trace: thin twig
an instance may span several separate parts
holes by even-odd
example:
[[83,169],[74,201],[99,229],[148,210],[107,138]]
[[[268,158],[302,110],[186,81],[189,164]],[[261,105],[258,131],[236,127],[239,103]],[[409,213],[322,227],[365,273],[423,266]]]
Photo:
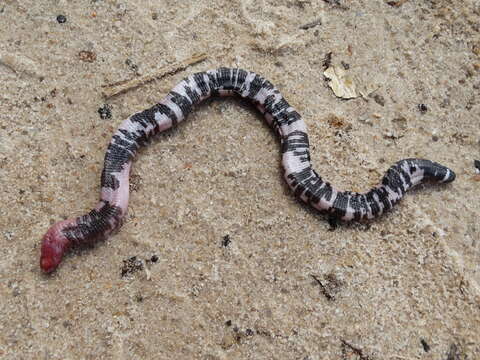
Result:
[[361,349],[342,339],[341,341],[344,348],[348,347],[349,348],[357,355],[359,356],[361,360],[372,360],[372,358],[367,355],[364,354],[362,349]]
[[305,30],[315,27],[322,24],[321,19],[317,19],[309,23],[303,24],[305,25],[300,26],[300,29]]
[[172,75],[190,66],[205,60],[208,56],[204,53],[196,54],[191,57],[167,66],[153,73],[137,78],[129,80],[123,80],[112,84],[102,85],[102,95],[107,99],[117,95],[136,88],[147,83],[157,79],[160,79],[168,75]]
[[408,1],[409,0],[399,0],[397,1],[388,1],[387,4],[394,7],[399,7]]
[[317,276],[310,274],[310,275],[319,285],[321,289],[322,294],[328,299],[326,300],[335,300],[335,299],[334,295],[331,294]]

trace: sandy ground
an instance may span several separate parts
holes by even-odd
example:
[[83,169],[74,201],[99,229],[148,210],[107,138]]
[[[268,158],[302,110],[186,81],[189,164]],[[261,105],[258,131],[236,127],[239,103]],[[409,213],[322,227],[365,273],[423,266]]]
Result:
[[[0,357],[4,359],[341,359],[411,359],[480,360],[479,180],[472,161],[479,158],[480,82],[480,5],[478,1],[407,1],[396,8],[381,0],[155,1],[135,0],[27,1],[0,1],[0,175],[1,187],[0,230]],[[210,101],[196,110],[185,123],[141,152],[134,163],[132,192],[128,219],[119,233],[94,248],[74,251],[51,277],[43,275],[38,267],[40,238],[52,222],[88,211],[97,203],[104,151],[116,126],[130,114],[152,105],[186,74],[224,65],[246,68],[262,74],[274,82],[308,122],[315,170],[340,188],[363,191],[376,184],[390,164],[404,157],[425,157],[442,163],[457,171],[457,181],[447,186],[423,186],[413,191],[390,213],[371,223],[345,225],[331,232],[327,220],[295,199],[282,179],[278,141],[250,104],[233,99]],[[101,95],[101,85],[141,76],[200,52],[208,53],[207,61],[106,101]],[[343,67],[370,96],[347,101],[336,98],[323,77],[325,56],[332,52],[332,64]],[[97,110],[106,103],[112,107],[112,118],[102,119]],[[142,269],[124,266],[133,255]],[[59,14],[66,16],[66,22],[56,21]]]

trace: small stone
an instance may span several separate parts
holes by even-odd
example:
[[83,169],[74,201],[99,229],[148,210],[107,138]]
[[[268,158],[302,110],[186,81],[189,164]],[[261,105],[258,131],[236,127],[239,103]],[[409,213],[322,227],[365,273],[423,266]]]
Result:
[[343,67],[345,70],[349,70],[350,69],[350,65],[347,63],[343,61],[341,61],[341,63]]
[[380,105],[383,106],[385,105],[385,100],[383,96],[378,94],[377,93],[374,97],[375,102]]
[[91,63],[95,61],[97,57],[95,52],[91,51],[83,50],[78,53],[78,55],[80,60],[82,61]]
[[474,166],[476,169],[477,173],[480,173],[480,160],[474,160]]
[[425,352],[429,352],[430,351],[430,347],[428,343],[423,339],[420,340],[420,341]]
[[237,341],[236,342],[236,338],[233,334],[229,333],[224,336],[221,342],[221,347],[226,350],[227,349],[231,348]]
[[111,110],[112,108],[109,104],[105,104],[98,109],[99,116],[100,114],[101,119],[110,119],[112,116]]
[[419,111],[423,114],[427,112],[428,109],[426,105],[424,104],[419,104],[418,107]]
[[474,45],[473,44],[472,51],[475,55],[480,56],[480,43],[478,43]]
[[231,242],[230,236],[228,234],[224,236],[222,240],[222,246],[224,247],[228,247],[228,246]]
[[137,259],[137,257],[136,256],[132,256],[126,260],[123,260],[123,265],[121,271],[121,276],[122,278],[126,276],[134,273],[138,271],[143,270],[143,264],[141,260]]
[[61,24],[66,22],[67,20],[66,16],[64,15],[58,15],[56,19],[58,23],[60,23]]

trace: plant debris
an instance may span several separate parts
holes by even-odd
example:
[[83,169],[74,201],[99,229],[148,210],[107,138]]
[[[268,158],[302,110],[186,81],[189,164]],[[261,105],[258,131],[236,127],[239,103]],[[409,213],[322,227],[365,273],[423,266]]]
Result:
[[393,7],[399,7],[408,1],[409,0],[398,0],[396,1],[388,1],[387,4]]
[[121,271],[121,276],[122,278],[126,276],[142,270],[144,269],[144,265],[142,260],[139,259],[138,260],[136,256],[132,256],[126,260],[123,260],[123,265]]
[[374,360],[369,356],[364,354],[363,350],[356,346],[355,346],[344,340],[341,340],[342,344],[342,352],[344,356],[345,359],[350,358],[350,356],[346,354],[349,348],[354,354],[359,356],[360,360]]
[[230,236],[228,234],[224,236],[222,240],[222,246],[224,247],[228,247],[228,246],[231,242]]
[[136,88],[157,79],[160,79],[168,75],[172,75],[190,66],[203,61],[207,58],[207,54],[203,53],[201,54],[197,54],[181,61],[165,67],[157,71],[157,72],[129,80],[123,80],[110,84],[102,85],[102,93],[105,98],[109,98]]
[[356,98],[359,96],[356,89],[356,85],[352,77],[349,76],[345,70],[341,67],[332,65],[324,71],[325,77],[329,79],[328,84],[333,91],[336,96],[345,99],[349,99]]
[[96,60],[97,57],[95,52],[86,50],[83,50],[78,53],[78,56],[81,61],[92,63]]
[[310,275],[320,287],[322,293],[326,298],[326,299],[330,301],[334,301],[336,295],[341,289],[344,283],[338,279],[332,272],[324,276],[324,281],[320,280],[318,276],[312,274]]
[[300,29],[304,30],[308,30],[309,29],[317,26],[322,24],[321,19],[318,19],[309,23],[303,24],[305,25],[300,26]]

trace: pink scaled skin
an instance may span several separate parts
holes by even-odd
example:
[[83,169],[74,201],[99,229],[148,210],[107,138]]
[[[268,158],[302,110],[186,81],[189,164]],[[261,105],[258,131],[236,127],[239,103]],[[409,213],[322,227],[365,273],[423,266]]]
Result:
[[42,240],[40,263],[41,269],[46,273],[50,273],[56,269],[60,263],[64,254],[72,245],[70,240],[69,240],[63,235],[62,230],[67,227],[74,226],[76,223],[75,219],[70,219],[58,222],[51,227],[44,236]]

